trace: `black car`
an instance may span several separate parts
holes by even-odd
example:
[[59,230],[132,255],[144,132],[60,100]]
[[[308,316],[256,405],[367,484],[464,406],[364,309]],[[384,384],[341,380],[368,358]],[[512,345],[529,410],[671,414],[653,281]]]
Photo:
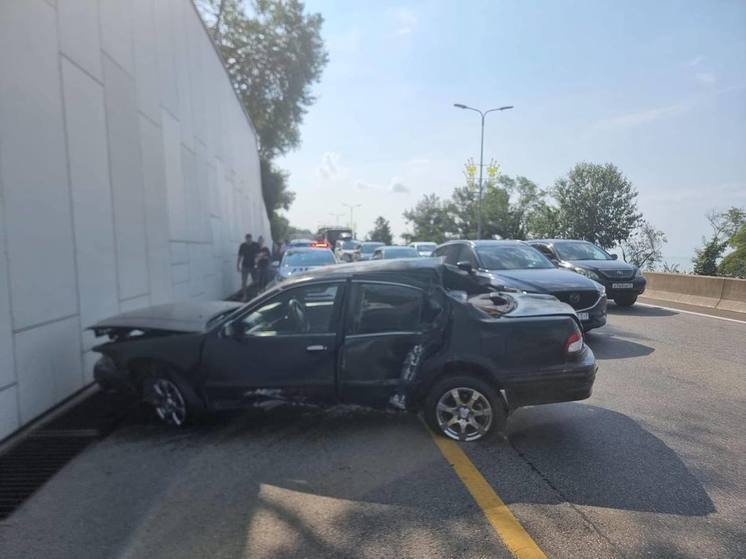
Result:
[[95,379],[105,389],[130,391],[152,404],[160,419],[178,426],[206,411],[236,408],[276,399],[329,404],[340,402],[422,411],[432,429],[456,440],[477,440],[503,427],[509,410],[519,406],[585,399],[590,396],[597,368],[592,351],[585,345],[577,317],[569,306],[547,296],[496,292],[473,275],[446,267],[437,259],[418,259],[360,263],[324,268],[287,280],[249,303],[193,302],[164,305],[126,313],[100,322],[92,327],[97,336],[108,336],[109,340],[93,349],[103,355],[95,366]]
[[444,257],[447,264],[471,271],[488,280],[495,286],[512,288],[529,293],[538,293],[549,294],[573,307],[581,321],[585,332],[605,325],[607,316],[607,303],[604,287],[598,283],[579,275],[558,268],[537,250],[522,241],[502,240],[480,240],[476,241],[461,240],[448,242],[440,246],[433,252],[433,256]]
[[617,255],[609,253],[590,242],[579,240],[544,239],[527,241],[559,266],[570,269],[604,285],[608,298],[613,299],[618,306],[632,306],[640,295],[645,291],[646,281],[639,268],[622,261],[617,260]]

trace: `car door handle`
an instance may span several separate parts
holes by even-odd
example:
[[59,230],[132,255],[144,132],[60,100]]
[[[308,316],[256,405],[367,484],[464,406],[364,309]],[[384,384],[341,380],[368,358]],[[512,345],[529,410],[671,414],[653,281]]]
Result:
[[324,351],[328,348],[327,347],[323,345],[310,345],[306,347],[306,351],[311,352],[317,352]]

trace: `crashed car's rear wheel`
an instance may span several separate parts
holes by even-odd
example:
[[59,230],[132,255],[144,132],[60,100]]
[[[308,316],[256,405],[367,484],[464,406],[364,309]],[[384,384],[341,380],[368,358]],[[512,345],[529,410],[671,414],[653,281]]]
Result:
[[483,439],[503,429],[507,415],[504,403],[498,392],[487,383],[476,377],[465,376],[447,378],[435,385],[425,402],[425,418],[430,428],[444,436],[455,440],[469,442]]
[[196,403],[196,397],[189,388],[172,374],[158,371],[146,377],[143,382],[143,398],[153,409],[158,419],[167,424],[180,427],[193,421],[199,413],[201,406]]

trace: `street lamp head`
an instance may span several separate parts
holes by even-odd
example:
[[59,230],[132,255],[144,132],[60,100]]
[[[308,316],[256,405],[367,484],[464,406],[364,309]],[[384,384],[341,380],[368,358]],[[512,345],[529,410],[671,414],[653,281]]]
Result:
[[502,111],[505,110],[513,109],[515,107],[513,106],[502,106],[504,107],[500,107],[498,110]]
[[455,103],[453,106],[457,108],[464,109],[468,108],[467,107],[467,106],[463,104]]

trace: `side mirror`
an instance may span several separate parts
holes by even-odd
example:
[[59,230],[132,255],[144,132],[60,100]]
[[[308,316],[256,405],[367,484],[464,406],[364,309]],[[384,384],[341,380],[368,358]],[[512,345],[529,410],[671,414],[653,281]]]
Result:
[[474,269],[471,263],[467,261],[461,261],[457,262],[457,268],[468,273],[473,273]]
[[234,323],[230,322],[223,326],[222,333],[225,338],[236,339],[239,337],[239,332]]
[[612,260],[616,260],[618,259],[618,255],[616,254],[611,254],[611,256]]

